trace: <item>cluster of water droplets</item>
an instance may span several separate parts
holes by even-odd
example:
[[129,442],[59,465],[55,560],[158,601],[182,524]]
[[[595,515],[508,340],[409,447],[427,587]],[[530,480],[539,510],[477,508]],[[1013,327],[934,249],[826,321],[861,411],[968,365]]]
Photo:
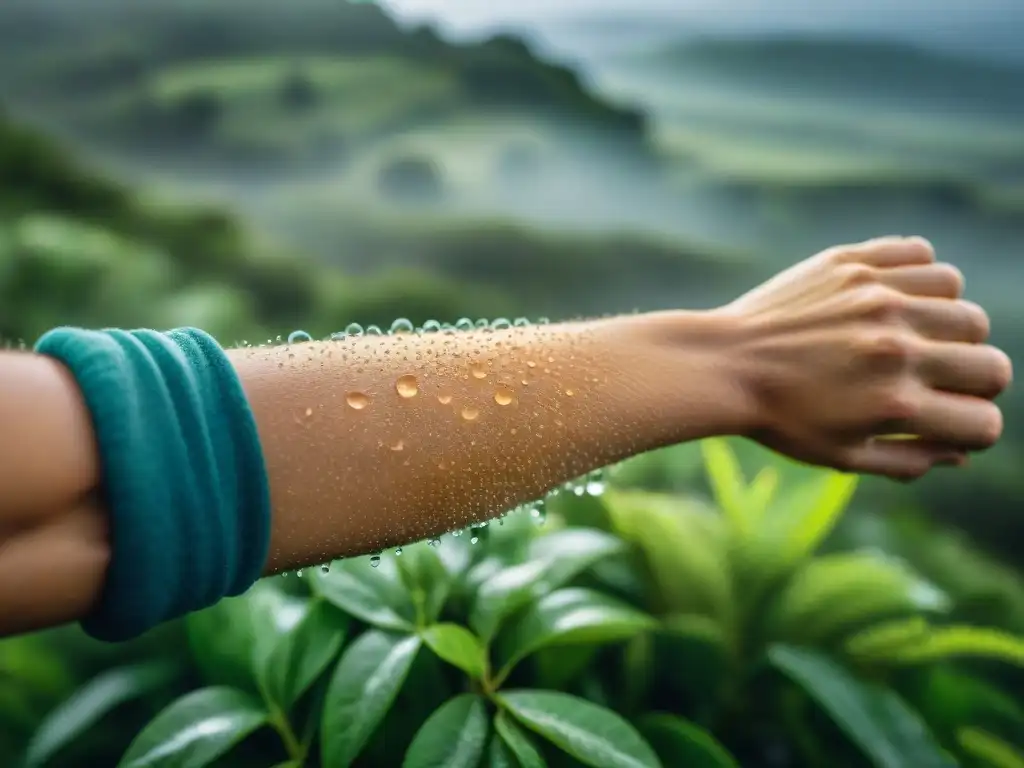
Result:
[[[328,340],[339,341],[351,338],[391,335],[465,332],[485,330],[502,330],[549,324],[549,318],[539,318],[533,322],[523,316],[512,320],[504,318],[472,320],[466,316],[452,324],[429,319],[418,327],[406,318],[397,318],[386,332],[376,325],[363,326],[357,323],[350,323],[344,331],[331,334]],[[460,528],[447,532],[455,539],[467,534],[470,543],[476,545],[490,524],[496,522],[500,527],[509,515],[527,514],[537,525],[543,525],[547,519],[548,500],[565,493],[581,497],[602,495],[607,487],[606,474],[608,469],[597,469],[550,490],[544,497],[500,513],[493,520],[479,522],[465,529]],[[402,397],[408,398],[418,395],[418,382],[412,374],[398,377],[395,384],[396,391]],[[360,410],[370,402],[365,394],[354,392],[347,395],[346,402],[352,409]],[[295,330],[287,336],[288,345],[312,342],[313,338],[307,331]],[[512,403],[512,395],[499,388],[494,398],[499,405]],[[382,552],[370,555],[369,562],[371,567],[380,567]],[[428,546],[435,547],[441,545],[441,537],[434,537],[427,541]],[[477,412],[463,409],[462,417],[471,421]],[[394,557],[402,556],[403,547],[393,549]],[[320,566],[322,573],[329,573],[330,565],[326,563]],[[575,393],[570,388],[565,394],[571,396]],[[294,572],[301,577],[303,573],[301,569]],[[280,343],[284,340],[279,336],[276,343]]]

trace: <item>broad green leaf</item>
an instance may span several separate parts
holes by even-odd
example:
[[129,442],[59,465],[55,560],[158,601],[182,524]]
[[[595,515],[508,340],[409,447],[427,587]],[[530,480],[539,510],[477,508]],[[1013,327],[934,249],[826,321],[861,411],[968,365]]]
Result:
[[509,716],[505,711],[499,711],[494,718],[494,726],[498,738],[506,745],[513,756],[513,763],[521,768],[546,768],[546,762],[538,749],[532,742],[530,737]]
[[524,726],[544,737],[562,750],[586,765],[596,768],[660,768],[661,764],[657,756],[632,725],[613,712],[584,699],[558,692],[521,690],[504,692],[500,697],[501,704]]
[[896,560],[872,553],[856,552],[823,556],[811,560],[796,572],[777,597],[767,616],[766,625],[770,638],[809,645],[820,643],[874,622],[925,612],[941,612],[949,609],[950,601],[944,594]]
[[176,671],[175,666],[158,662],[148,662],[130,666],[115,668],[102,673],[78,689],[71,697],[51,711],[36,730],[26,751],[22,768],[35,768],[44,764],[94,726],[105,716],[124,703],[157,689],[168,682]]
[[787,534],[783,548],[783,559],[788,564],[793,564],[812,554],[833,530],[856,491],[859,479],[857,475],[829,472],[815,482],[807,484],[786,500],[787,509],[781,515]]
[[908,646],[916,644],[926,639],[930,631],[930,626],[927,620],[919,615],[909,618],[883,622],[869,627],[849,637],[843,645],[844,652],[857,660],[868,661],[889,656]]
[[493,734],[489,742],[486,760],[484,764],[485,768],[520,768],[514,756],[507,746],[498,735]]
[[738,461],[727,441],[722,438],[707,438],[700,443],[708,479],[716,502],[730,523],[733,529],[742,536],[751,533],[751,509],[747,501],[748,491],[746,481]]
[[648,673],[663,683],[668,682],[674,689],[685,693],[688,700],[703,711],[713,709],[718,705],[724,687],[733,674],[734,656],[732,649],[733,642],[722,627],[704,616],[666,616],[659,631],[653,637],[655,655],[646,668]]
[[941,749],[919,715],[912,710],[894,691],[874,683],[860,681],[837,663],[814,651],[785,646],[773,646],[769,651],[769,658],[773,665],[804,689],[878,768],[948,768],[955,765]]
[[[401,578],[414,606],[418,626],[426,626],[436,621],[448,599],[453,583],[453,579],[438,551],[443,545],[432,546],[427,542],[421,542],[403,548],[403,554],[395,558]],[[454,544],[447,548],[452,549]]]
[[655,750],[665,765],[676,766],[698,766],[702,768],[739,768],[739,764],[727,750],[707,731],[694,724],[675,715],[658,713],[645,716],[638,725],[641,733]]
[[1024,667],[1024,639],[993,628],[966,626],[945,626],[933,629],[916,643],[904,646],[873,658],[873,660],[907,664],[928,663],[958,657],[986,658],[1005,662]]
[[268,722],[268,714],[260,702],[243,692],[225,687],[210,687],[193,692],[173,702],[159,714],[137,735],[118,764],[119,768],[201,768],[212,765],[235,745]]
[[322,761],[325,768],[338,768],[349,765],[359,754],[391,706],[404,683],[421,643],[419,636],[404,636],[371,629],[359,637],[343,654],[330,680],[322,711],[321,728]]
[[727,539],[721,516],[710,512],[692,500],[660,494],[639,492],[607,491],[605,500],[619,535],[636,546],[642,553],[653,584],[653,601],[660,612],[697,613],[713,617],[725,623],[730,623],[734,607],[732,578],[726,545]]
[[1024,732],[1024,706],[993,683],[947,665],[939,665],[912,677],[907,681],[913,683],[907,695],[930,724],[936,732],[952,732],[966,723],[983,723],[987,725],[996,725],[1010,732],[1017,730]]
[[531,654],[547,646],[576,644],[595,645],[621,641],[657,626],[657,622],[649,616],[619,601],[592,590],[577,588],[567,588],[550,593],[530,606],[503,631],[497,641],[497,656],[503,661],[503,669],[498,678],[504,678],[516,663]]
[[479,586],[470,616],[470,625],[485,642],[492,638],[505,618],[532,600],[564,585],[596,562],[621,550],[623,544],[615,537],[596,530],[582,529],[570,529],[540,537],[531,542],[528,558],[525,562],[498,570]]
[[476,768],[484,755],[488,733],[488,718],[484,700],[476,694],[463,694],[448,701],[434,712],[416,733],[403,762],[403,768]]
[[307,609],[304,598],[286,595],[268,580],[259,581],[242,596],[223,599],[212,607],[188,615],[185,622],[191,652],[202,672],[204,679],[215,684],[242,688],[256,693],[260,691],[258,673],[281,636],[299,622]]
[[308,689],[334,659],[341,648],[347,627],[347,618],[335,608],[320,600],[312,600],[307,603],[307,609],[299,623],[293,627],[280,638],[262,666],[260,674],[266,696],[272,702],[286,712]]
[[414,630],[415,612],[409,595],[402,582],[394,557],[381,557],[377,567],[371,567],[369,557],[338,561],[330,565],[329,572],[325,573],[319,569],[312,569],[310,580],[313,591],[352,616],[380,629],[410,632]]
[[992,768],[1024,768],[1024,753],[998,737],[981,729],[970,727],[958,729],[957,740],[962,750]]
[[463,627],[450,623],[433,625],[420,633],[426,645],[443,660],[461,669],[474,678],[479,680],[485,676],[487,667],[487,657],[485,649],[477,637]]

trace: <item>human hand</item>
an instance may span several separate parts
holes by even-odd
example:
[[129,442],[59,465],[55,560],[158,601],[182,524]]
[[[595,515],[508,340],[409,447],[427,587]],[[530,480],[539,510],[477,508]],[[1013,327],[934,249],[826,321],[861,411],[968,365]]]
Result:
[[[936,262],[932,246],[921,238],[883,238],[855,245],[833,247],[787,270],[717,312],[732,321],[739,338],[736,349],[755,408],[755,426],[748,436],[779,452],[808,463],[908,480],[920,477],[936,465],[963,464],[969,452],[986,449],[997,442],[1003,429],[1002,413],[992,400],[1012,382],[1012,363],[1004,352],[986,344],[990,321],[980,306],[962,299],[963,278],[954,267]],[[905,434],[918,439],[880,439]]]

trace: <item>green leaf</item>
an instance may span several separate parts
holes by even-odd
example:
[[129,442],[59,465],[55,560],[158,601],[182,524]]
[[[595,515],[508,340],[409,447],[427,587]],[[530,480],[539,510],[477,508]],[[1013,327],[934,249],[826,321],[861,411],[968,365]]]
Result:
[[756,527],[764,518],[776,495],[780,481],[780,474],[777,468],[770,466],[765,466],[757,474],[747,490],[747,498],[745,504],[749,511],[752,525]]
[[996,629],[968,626],[948,626],[933,628],[917,642],[891,649],[873,656],[870,660],[904,664],[920,664],[960,657],[987,658],[1024,667],[1024,639]]
[[1010,732],[1017,731],[1024,732],[1024,707],[1012,697],[992,683],[946,665],[941,665],[909,678],[907,695],[937,733],[953,732],[965,723],[983,723],[988,726],[998,726]]
[[403,768],[433,768],[439,766],[446,768],[476,768],[484,754],[488,733],[488,719],[484,700],[476,694],[463,694],[448,701],[435,711],[416,733],[403,761]]
[[286,712],[308,689],[333,660],[341,648],[347,627],[347,619],[337,609],[319,600],[307,602],[307,609],[299,622],[281,637],[262,665],[260,675],[267,698]]
[[152,720],[135,738],[118,764],[119,768],[203,768],[214,763],[234,746],[268,722],[268,714],[259,701],[243,692],[225,687],[210,687],[193,692],[173,702]]
[[148,662],[130,666],[115,668],[102,673],[84,685],[63,703],[50,712],[36,730],[26,750],[22,768],[35,768],[48,762],[59,752],[70,745],[117,707],[163,686],[172,678],[176,670],[176,666],[159,662]]
[[482,583],[478,589],[470,616],[470,625],[486,643],[492,638],[505,618],[532,600],[565,584],[596,562],[622,550],[622,544],[616,537],[591,529],[569,529],[544,536],[532,541],[526,562],[500,569]]
[[[403,548],[403,554],[395,558],[401,578],[416,609],[417,624],[425,626],[436,621],[441,612],[453,586],[453,578],[441,557],[439,551],[442,545],[432,546],[425,541]],[[454,546],[445,541],[448,545],[448,551],[452,551]]]
[[950,607],[950,600],[935,587],[911,571],[901,562],[872,553],[857,552],[823,556],[813,559],[796,572],[777,597],[766,618],[766,627],[771,639],[810,645],[824,643],[846,632],[874,622],[927,612],[943,612]]
[[475,679],[481,679],[486,675],[487,661],[486,652],[479,639],[468,630],[456,624],[446,623],[434,625],[421,632],[421,636],[426,644],[443,660],[461,669]]
[[700,443],[708,478],[715,500],[735,531],[741,535],[747,535],[752,531],[751,509],[747,502],[748,491],[745,478],[736,456],[724,438],[707,438]]
[[769,658],[773,665],[804,689],[878,768],[932,768],[946,768],[956,765],[943,752],[921,718],[893,691],[876,684],[860,681],[831,659],[813,651],[784,646],[773,646],[769,651]]
[[698,766],[702,768],[739,768],[738,762],[710,733],[696,725],[675,715],[657,713],[645,716],[639,724],[640,731],[655,750],[665,765],[680,766]]
[[660,768],[661,764],[655,753],[633,726],[611,711],[581,698],[558,692],[521,690],[505,692],[500,697],[501,704],[525,727],[539,734],[579,761],[594,768]]
[[734,608],[733,579],[726,547],[727,535],[722,518],[692,500],[668,495],[640,492],[606,491],[605,501],[620,536],[632,543],[642,552],[652,585],[651,595],[659,613],[699,613],[716,619],[725,624],[731,623]]
[[567,588],[550,593],[525,610],[498,638],[497,654],[504,664],[498,679],[503,679],[520,660],[542,648],[555,645],[586,644],[597,645],[625,640],[641,632],[655,628],[658,624],[653,618],[619,601],[592,590],[577,588]]
[[966,727],[957,730],[957,740],[962,750],[992,768],[1024,768],[1024,754],[1010,744],[992,734],[977,728]]
[[520,768],[516,761],[515,757],[504,742],[496,735],[492,735],[488,748],[487,756],[485,764],[486,768]]
[[537,747],[533,744],[529,736],[503,711],[499,711],[496,715],[494,721],[495,730],[499,738],[507,747],[513,756],[513,764],[521,768],[546,768],[546,762]]
[[369,558],[338,561],[330,565],[329,572],[325,573],[319,569],[312,569],[310,581],[313,591],[352,616],[380,629],[412,632],[415,624],[415,611],[408,592],[404,587],[394,557],[382,557],[377,568],[370,566]]
[[833,530],[855,493],[859,479],[857,475],[828,472],[817,481],[806,484],[786,500],[786,509],[780,517],[788,532],[783,548],[783,560],[788,565],[794,564],[813,553]]
[[343,654],[330,680],[322,712],[321,730],[322,761],[325,768],[338,768],[349,765],[359,754],[393,703],[407,676],[422,642],[418,636],[403,636],[372,629],[359,637]]

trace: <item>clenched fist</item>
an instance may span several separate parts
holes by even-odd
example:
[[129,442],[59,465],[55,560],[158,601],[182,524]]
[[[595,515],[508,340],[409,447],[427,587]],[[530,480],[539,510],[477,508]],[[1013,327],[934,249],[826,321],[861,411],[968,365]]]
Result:
[[979,306],[961,298],[964,279],[953,266],[936,262],[933,247],[921,238],[884,238],[860,244],[831,248],[797,265],[717,311],[736,328],[736,347],[756,416],[749,436],[770,448],[809,463],[903,479],[918,478],[937,464],[962,464],[969,452],[986,449],[998,441],[1003,427],[1001,412],[992,400],[1010,385],[1013,365],[1005,353],[985,343],[989,334],[989,318]]

